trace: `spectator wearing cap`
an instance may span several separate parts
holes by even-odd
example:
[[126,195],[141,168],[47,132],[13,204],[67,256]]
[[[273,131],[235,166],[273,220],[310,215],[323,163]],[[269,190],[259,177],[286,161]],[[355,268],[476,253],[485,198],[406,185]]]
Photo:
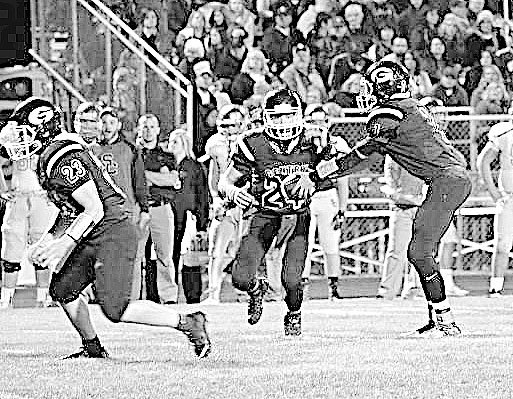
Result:
[[493,55],[498,50],[506,47],[506,40],[500,33],[494,30],[494,16],[490,11],[486,10],[480,12],[477,16],[475,28],[477,29],[465,41],[466,56],[464,65],[471,66],[479,56],[482,50],[489,49]]
[[242,27],[246,34],[243,40],[246,47],[251,48],[254,46],[255,30],[255,24],[256,16],[250,11],[246,7],[243,0],[228,0],[228,6],[226,11],[229,28],[235,26]]
[[315,86],[322,92],[322,101],[325,101],[327,97],[326,89],[323,81],[319,73],[311,62],[310,50],[306,45],[299,43],[293,47],[293,58],[292,63],[283,70],[280,76],[290,90],[296,91],[299,95],[302,101],[306,102],[307,88],[311,85]]
[[148,201],[148,190],[146,181],[144,163],[140,149],[136,148],[135,143],[128,143],[122,133],[122,122],[117,113],[113,108],[108,107],[101,110],[100,115],[102,133],[97,145],[91,147],[92,152],[96,155],[114,181],[126,195],[125,208],[131,221],[138,229],[138,242],[134,268],[134,279],[131,299],[141,299],[141,265],[144,255],[145,244],[147,237],[146,231],[150,220]]
[[447,66],[443,69],[440,81],[433,88],[432,96],[441,100],[445,106],[449,107],[466,106],[470,105],[467,93],[458,83],[458,76],[459,72],[456,67]]
[[228,33],[228,43],[222,51],[214,55],[212,67],[216,77],[222,81],[224,90],[229,91],[233,79],[240,71],[243,63],[248,53],[248,49],[245,44],[247,33],[242,26],[232,26]]
[[313,4],[309,5],[308,9],[303,12],[299,17],[296,27],[302,34],[304,38],[307,38],[310,33],[314,28],[316,24],[317,16],[321,13],[325,13],[329,15],[333,9],[332,0],[315,0]]
[[192,66],[196,60],[205,58],[205,48],[201,40],[196,38],[190,38],[185,41],[183,49],[184,58],[180,62],[177,68],[184,76],[190,79],[192,75]]
[[410,45],[413,51],[417,51],[424,52],[428,51],[428,47],[430,42],[433,37],[438,36],[438,29],[440,22],[440,18],[439,9],[429,4],[426,8],[425,18],[422,23],[415,27],[410,31]]
[[195,60],[192,68],[193,72],[192,78],[195,90],[193,98],[194,118],[194,128],[193,133],[194,153],[200,156],[204,155],[204,148],[207,140],[211,133],[211,127],[208,123],[208,118],[212,111],[217,110],[217,102],[214,95],[209,90],[213,83],[214,79],[214,75],[211,68],[210,62],[206,59]]
[[304,41],[302,34],[297,29],[292,26],[292,9],[286,3],[277,7],[274,13],[274,24],[264,32],[262,40],[262,50],[269,61],[270,72],[276,75],[281,73],[285,67],[291,63],[292,59],[292,47],[296,44]]
[[347,27],[348,37],[346,50],[351,52],[366,53],[375,40],[375,33],[368,9],[362,4],[352,1],[351,1],[346,4],[341,13]]
[[425,14],[427,10],[426,0],[409,0],[409,4],[405,10],[399,15],[398,20],[398,34],[407,37],[412,30],[417,26],[421,25],[425,18]]
[[264,55],[259,49],[250,49],[241,67],[240,73],[234,77],[230,90],[232,99],[234,104],[241,104],[255,94],[255,86],[258,86],[264,93],[270,90],[271,84],[271,78],[269,69]]

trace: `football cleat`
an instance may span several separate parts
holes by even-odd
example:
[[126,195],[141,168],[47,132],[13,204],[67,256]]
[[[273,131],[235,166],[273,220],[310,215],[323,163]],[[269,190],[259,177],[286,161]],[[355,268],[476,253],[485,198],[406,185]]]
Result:
[[400,334],[401,337],[417,337],[422,336],[427,333],[436,328],[436,324],[434,320],[429,320],[428,324],[425,325],[417,329]]
[[301,335],[301,312],[292,312],[288,311],[284,318],[284,330],[286,336],[297,336]]
[[501,298],[503,295],[503,290],[497,290],[493,289],[489,291],[488,296],[490,298]]
[[70,359],[91,358],[106,358],[104,359],[110,358],[110,356],[108,352],[101,346],[98,347],[94,350],[88,349],[84,346],[82,347],[81,347],[80,351],[67,356],[61,359],[66,360]]
[[249,298],[248,303],[248,324],[252,325],[256,324],[260,319],[262,315],[263,309],[263,300],[264,296],[267,291],[269,286],[268,282],[264,279],[257,279],[257,285],[252,291],[248,291]]
[[195,354],[200,358],[204,358],[208,356],[211,351],[211,343],[206,330],[206,315],[202,312],[199,311],[194,313],[182,315],[180,317],[180,321],[177,329],[185,334],[194,348]]

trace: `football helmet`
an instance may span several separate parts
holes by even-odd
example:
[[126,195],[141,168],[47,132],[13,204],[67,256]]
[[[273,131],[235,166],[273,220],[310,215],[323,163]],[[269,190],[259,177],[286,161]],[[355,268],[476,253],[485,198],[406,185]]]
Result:
[[360,92],[356,99],[359,108],[365,111],[372,109],[373,107],[389,100],[394,94],[409,93],[409,74],[407,69],[398,63],[390,60],[382,60],[376,62],[370,66],[362,77],[360,83]]
[[0,144],[3,145],[12,160],[19,160],[29,158],[40,151],[49,141],[62,132],[61,121],[61,111],[49,101],[41,98],[31,97],[17,105],[0,134]]
[[81,136],[86,143],[90,144],[98,138],[100,129],[99,116],[99,110],[94,103],[90,102],[84,102],[79,105],[76,110],[74,119],[73,124],[75,132]]
[[269,92],[263,99],[263,113],[264,131],[266,135],[272,139],[280,141],[287,141],[295,138],[301,134],[303,126],[302,109],[301,102],[297,93],[288,89],[281,89]]
[[230,104],[223,106],[220,110],[216,120],[217,132],[225,136],[230,140],[235,139],[237,135],[243,132],[246,128],[248,123],[246,110],[242,107],[237,105]]

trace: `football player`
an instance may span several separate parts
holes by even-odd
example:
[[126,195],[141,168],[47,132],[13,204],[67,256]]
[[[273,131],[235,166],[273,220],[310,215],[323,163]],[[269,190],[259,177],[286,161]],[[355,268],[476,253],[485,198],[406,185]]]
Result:
[[[324,253],[325,265],[325,271],[329,282],[328,299],[333,300],[342,299],[338,291],[338,280],[341,266],[340,255],[340,246],[341,230],[344,214],[346,210],[349,193],[347,176],[336,179],[327,179],[320,184],[311,199],[310,208],[311,217],[308,241],[309,245],[308,256],[312,254],[312,246],[315,242],[316,231],[318,232],[319,242]],[[342,138],[329,135],[329,125],[328,114],[321,104],[310,104],[305,110],[305,130],[307,138],[313,140],[318,152],[333,153],[337,152],[348,153],[350,149],[346,141]],[[311,262],[308,258],[303,275],[303,282],[308,285],[311,269]]]
[[232,272],[233,287],[249,293],[248,314],[248,322],[253,325],[258,322],[262,314],[263,297],[269,285],[264,277],[257,274],[265,255],[279,230],[283,215],[296,215],[295,227],[289,239],[281,274],[281,279],[286,293],[285,300],[288,310],[284,320],[285,335],[301,335],[301,307],[303,296],[301,277],[304,267],[307,249],[307,237],[310,218],[308,204],[308,199],[315,187],[308,175],[309,168],[316,155],[315,147],[304,137],[301,103],[296,92],[285,89],[268,92],[263,101],[263,131],[249,132],[238,137],[236,150],[225,173],[220,178],[219,189],[224,192],[227,198],[246,211],[245,216],[250,216],[247,234],[243,236],[237,262],[235,262]]
[[[29,158],[20,159],[13,157],[3,148],[1,154],[3,158],[12,158],[12,178],[10,188],[6,183],[0,167],[1,178],[0,197],[6,201],[6,209],[2,227],[2,247],[1,260],[3,271],[3,286],[1,292],[0,309],[6,309],[12,306],[15,291],[23,261],[27,259],[26,252],[28,246],[38,241],[44,233],[49,221],[53,221],[57,215],[57,209],[49,200],[45,192],[41,187],[37,178],[36,169],[38,157],[34,154]],[[27,262],[34,267],[36,280],[36,303],[38,307],[45,307],[54,305],[48,295],[48,289],[50,277],[48,268],[35,263]],[[8,140],[6,128],[0,136],[0,146]]]
[[136,227],[129,221],[125,208],[125,195],[113,181],[96,156],[89,152],[84,141],[78,135],[64,132],[61,126],[61,111],[48,101],[33,96],[18,105],[8,119],[10,123],[4,128],[7,139],[3,144],[13,159],[28,159],[35,154],[40,154],[37,167],[37,173],[40,184],[60,211],[55,222],[38,242],[32,246],[29,255],[31,259],[44,267],[50,267],[53,273],[50,285],[50,292],[53,299],[58,301],[82,339],[82,349],[66,358],[106,358],[108,354],[101,344],[90,318],[87,304],[81,292],[96,278],[97,298],[103,312],[110,321],[172,327],[183,332],[192,344],[198,357],[206,357],[210,351],[211,345],[205,327],[205,315],[201,312],[181,314],[165,306],[148,301],[130,301],[133,268],[137,247]]
[[208,158],[210,159],[208,177],[209,190],[212,197],[212,216],[209,231],[209,253],[210,257],[209,272],[209,291],[204,303],[211,304],[220,304],[220,294],[225,268],[235,259],[240,243],[240,231],[241,209],[233,204],[220,198],[218,186],[220,175],[227,169],[229,154],[233,151],[237,136],[246,130],[247,122],[247,114],[244,108],[237,105],[226,105],[220,109],[217,119],[217,133],[210,137],[207,142],[205,148],[206,155],[199,161],[204,161]]
[[116,111],[112,108],[107,107],[102,109],[99,115],[101,123],[101,133],[97,141],[98,145],[92,146],[91,150],[100,160],[109,174],[126,195],[126,209],[130,219],[138,228],[139,237],[134,272],[132,299],[141,299],[141,265],[144,255],[146,233],[150,220],[148,202],[148,191],[141,152],[132,144],[125,140],[121,133],[121,122]]
[[[488,134],[488,142],[478,157],[477,163],[478,169],[493,200],[496,204],[496,212],[494,216],[494,250],[492,258],[492,266],[489,290],[489,297],[501,297],[504,283],[504,275],[509,263],[509,253],[513,244],[513,128],[512,121],[498,123],[492,126]],[[500,173],[497,187],[493,178],[491,165],[498,157],[500,162]]]
[[[370,111],[366,126],[366,137],[353,148],[348,155],[340,154],[328,160],[320,160],[311,176],[314,181],[336,176],[345,175],[368,166],[368,162],[380,154],[388,154],[395,161],[413,175],[425,181],[428,186],[426,199],[418,209],[413,225],[413,234],[408,250],[408,259],[418,271],[428,304],[430,318],[427,325],[411,333],[416,335],[437,336],[457,335],[461,333],[452,316],[449,303],[446,296],[443,279],[433,256],[440,240],[450,224],[456,209],[460,207],[469,195],[471,190],[471,182],[466,169],[466,162],[463,156],[450,144],[437,120],[428,109],[410,96],[408,72],[403,66],[392,61],[379,61],[370,66],[362,78],[360,94],[357,99],[360,107]],[[437,318],[431,317],[433,308]]]

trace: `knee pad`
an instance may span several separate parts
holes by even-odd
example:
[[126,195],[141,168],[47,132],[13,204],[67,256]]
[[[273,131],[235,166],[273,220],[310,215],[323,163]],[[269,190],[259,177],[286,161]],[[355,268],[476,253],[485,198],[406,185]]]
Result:
[[65,304],[73,301],[79,298],[81,290],[77,292],[69,290],[65,284],[57,284],[53,278],[50,283],[49,290],[49,294],[52,299],[57,302]]
[[21,264],[18,262],[11,262],[4,260],[1,261],[5,274],[6,273],[12,273],[17,272],[21,270]]

